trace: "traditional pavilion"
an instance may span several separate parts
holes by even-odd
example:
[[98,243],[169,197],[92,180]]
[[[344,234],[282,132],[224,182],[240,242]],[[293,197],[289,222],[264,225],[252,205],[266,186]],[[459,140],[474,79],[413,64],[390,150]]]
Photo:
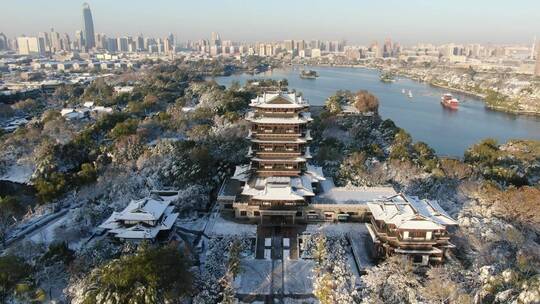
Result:
[[379,257],[384,257],[394,254],[406,255],[416,264],[426,265],[432,263],[439,263],[443,261],[446,251],[455,246],[449,242],[448,228],[457,226],[457,222],[450,217],[440,206],[436,201],[422,200],[402,194],[399,194],[381,201],[367,203],[372,215],[370,223],[366,224],[373,243],[374,254]]
[[179,214],[174,212],[174,205],[171,204],[178,198],[178,191],[153,191],[150,196],[139,200],[132,200],[124,210],[120,212],[113,212],[111,216],[103,223],[98,227],[106,230],[108,234],[118,239],[139,242],[137,241],[148,240],[153,241],[161,234],[169,232],[174,224]]

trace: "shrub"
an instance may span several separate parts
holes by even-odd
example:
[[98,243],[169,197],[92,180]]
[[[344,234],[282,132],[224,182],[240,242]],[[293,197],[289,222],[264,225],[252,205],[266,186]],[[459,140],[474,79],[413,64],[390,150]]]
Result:
[[113,129],[109,132],[109,136],[115,140],[125,136],[131,135],[135,134],[138,126],[138,120],[134,119],[128,119],[124,121],[117,123]]
[[77,183],[80,185],[91,183],[97,179],[97,173],[96,169],[93,164],[89,163],[83,163],[81,166],[81,170],[76,174],[77,178]]
[[470,163],[474,163],[482,165],[491,165],[495,163],[500,155],[497,141],[492,138],[487,138],[469,148],[465,153],[465,162]]
[[7,255],[3,256],[0,256],[0,299],[5,300],[6,296],[11,292],[16,285],[25,281],[29,279],[32,272],[31,266],[25,263],[23,259],[13,255]]
[[405,160],[410,159],[410,153],[409,149],[412,142],[412,138],[407,132],[400,128],[394,137],[394,141],[392,145],[390,156],[391,159],[401,160]]
[[22,215],[24,212],[24,208],[20,203],[15,197],[7,196],[3,197],[0,197],[0,217],[8,217],[10,218],[15,216],[16,217]]
[[163,303],[187,295],[191,289],[191,275],[188,270],[189,262],[175,247],[151,248],[143,245],[135,255],[128,255],[112,261],[98,268],[90,274],[84,296],[84,303],[95,303],[100,299],[110,299],[112,303]]
[[56,242],[58,243],[53,243],[49,245],[48,251],[41,257],[41,261],[47,265],[52,265],[58,262],[62,262],[65,266],[72,262],[75,258],[75,252],[69,248],[66,242]]
[[335,95],[328,98],[325,103],[326,110],[331,114],[334,115],[338,114],[342,112],[341,100],[342,99],[338,96]]
[[48,202],[64,193],[66,186],[66,180],[65,175],[59,172],[54,172],[48,177],[42,177],[38,178],[34,181],[34,185],[37,191],[37,195],[39,199],[43,202]]

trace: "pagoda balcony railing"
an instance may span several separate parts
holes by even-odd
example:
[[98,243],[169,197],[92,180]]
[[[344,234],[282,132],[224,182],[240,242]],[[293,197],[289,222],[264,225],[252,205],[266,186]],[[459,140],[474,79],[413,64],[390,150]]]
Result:
[[262,169],[256,170],[257,174],[259,174],[267,176],[290,176],[299,175],[300,173],[300,169],[266,169],[260,168]]
[[266,110],[262,111],[260,110],[259,112],[258,110],[256,115],[262,113],[265,115],[263,116],[274,117],[272,116],[279,117],[285,116],[288,117],[293,117],[299,113],[293,110],[289,111],[280,111]]
[[289,157],[295,157],[303,155],[300,153],[302,152],[271,152],[261,151],[257,151],[256,154],[262,158],[275,159],[281,159]]
[[252,136],[250,137],[253,137],[253,135],[257,138],[267,138],[271,137],[282,138],[297,138],[302,136],[302,134],[298,132],[299,133],[252,133]]
[[258,130],[252,130],[254,133],[259,134],[300,134],[301,132],[301,131],[293,129],[281,129],[277,130],[267,129],[260,129]]

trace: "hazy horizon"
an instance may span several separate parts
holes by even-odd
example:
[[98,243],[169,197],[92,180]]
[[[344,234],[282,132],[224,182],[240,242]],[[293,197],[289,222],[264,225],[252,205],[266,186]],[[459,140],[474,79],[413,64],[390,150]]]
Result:
[[[516,1],[510,9],[508,1],[463,1],[434,1],[418,0],[406,1],[388,0],[382,3],[340,0],[330,2],[300,0],[293,3],[283,0],[259,2],[244,0],[213,1],[209,0],[184,1],[155,0],[150,2],[137,0],[133,1],[117,1],[93,0],[88,2],[92,11],[96,33],[105,33],[111,36],[134,35],[140,33],[146,36],[163,37],[172,31],[178,41],[207,39],[212,31],[219,32],[223,40],[246,41],[272,41],[288,39],[310,39],[333,40],[344,39],[353,44],[366,44],[374,40],[381,41],[388,37],[404,44],[412,44],[417,42],[436,43],[454,42],[459,43],[530,44],[536,34],[540,37],[540,2],[529,0]],[[82,1],[64,0],[21,0],[1,5],[3,13],[0,22],[0,31],[11,37],[23,35],[33,36],[50,29],[73,36],[74,32],[82,28]]]

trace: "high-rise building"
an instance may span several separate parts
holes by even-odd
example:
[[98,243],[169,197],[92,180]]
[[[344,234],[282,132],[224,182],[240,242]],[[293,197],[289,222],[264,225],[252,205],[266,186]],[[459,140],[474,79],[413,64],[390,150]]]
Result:
[[533,40],[532,46],[531,48],[530,59],[534,59],[535,55],[536,47],[536,35]]
[[167,38],[164,38],[163,42],[164,46],[164,51],[166,54],[170,53],[172,49],[171,42],[170,38],[169,37],[165,37]]
[[220,46],[221,44],[221,39],[219,33],[215,32],[212,32],[211,35],[210,46]]
[[284,41],[285,49],[288,51],[286,52],[292,53],[294,49],[295,45],[294,40],[286,40]]
[[537,52],[536,57],[535,76],[540,77],[540,45],[537,44],[536,48]]
[[144,38],[144,49],[149,50],[151,45],[154,45],[155,43],[154,39],[149,37],[145,37],[147,38]]
[[84,36],[82,31],[80,30],[79,30],[75,32],[75,35],[73,43],[74,49],[78,50],[82,50],[84,47]]
[[0,33],[0,50],[7,50],[9,48],[8,44],[8,40],[5,34],[4,33]]
[[43,39],[45,46],[45,52],[50,52],[51,50],[51,46],[49,36],[47,32],[41,32],[39,33],[38,34],[38,38]]
[[303,40],[298,40],[300,41],[295,41],[295,49],[299,51],[304,50],[305,48],[305,41]]
[[51,27],[50,38],[50,42],[51,52],[57,52],[61,50],[62,50],[61,38],[59,33],[54,31],[53,27],[52,29]]
[[384,43],[383,48],[383,57],[391,57],[392,55],[393,50],[393,46],[391,38],[387,38]]
[[117,39],[115,38],[108,38],[107,41],[107,51],[113,53],[117,51],[118,50]]
[[135,43],[136,43],[136,47],[137,51],[141,51],[145,49],[145,45],[143,36],[141,35],[143,34],[139,34],[136,38]]
[[94,48],[96,44],[95,43],[95,37],[93,20],[91,11],[88,3],[84,3],[83,6],[83,20],[84,32],[83,30],[84,36],[84,44],[87,49],[88,50]]
[[123,52],[128,52],[128,38],[126,37],[120,37],[117,39],[118,51]]
[[62,36],[61,40],[62,48],[65,51],[71,51],[71,41],[68,34],[66,33],[65,32]]
[[18,37],[17,40],[18,50],[19,54],[24,55],[32,55],[43,54],[45,50],[45,44],[44,40],[37,37],[26,37],[22,36],[24,37]]
[[169,41],[170,47],[171,45],[171,50],[172,50],[174,46],[175,48],[176,42],[174,35],[171,33],[169,33],[168,37],[167,37]]

